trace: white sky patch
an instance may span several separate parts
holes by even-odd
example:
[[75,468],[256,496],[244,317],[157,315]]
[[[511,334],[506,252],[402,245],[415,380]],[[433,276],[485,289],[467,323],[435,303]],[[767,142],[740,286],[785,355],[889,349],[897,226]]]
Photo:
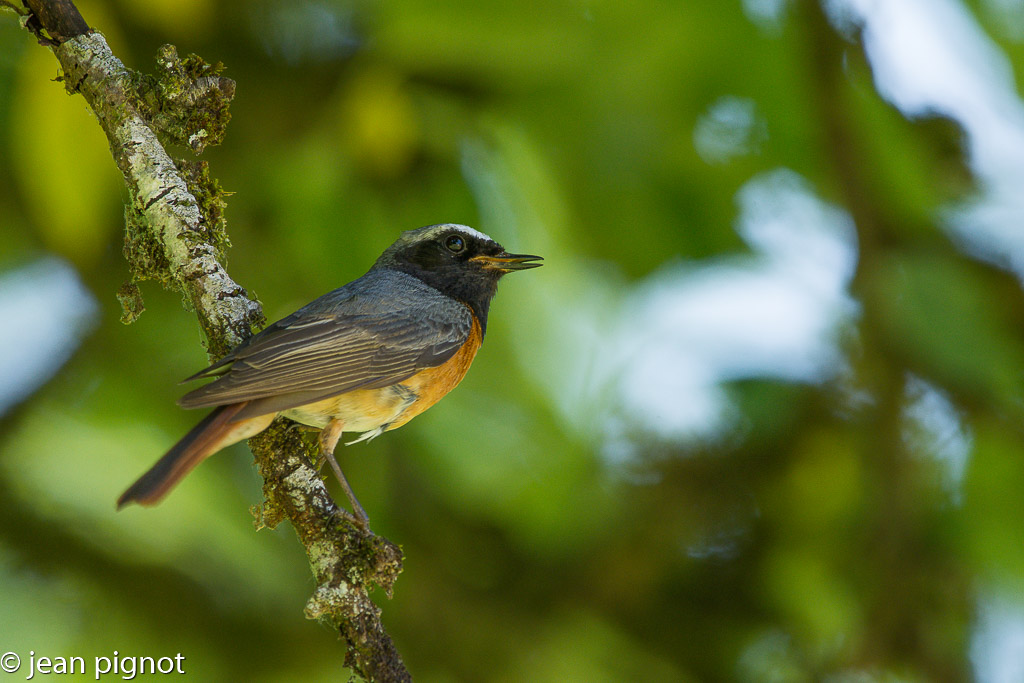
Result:
[[1024,280],[1024,194],[1019,190],[1024,184],[1024,104],[1018,95],[1012,65],[1004,53],[985,33],[965,5],[957,0],[831,0],[828,4],[833,20],[839,24],[851,21],[863,26],[864,47],[870,59],[878,92],[910,118],[938,114],[957,120],[965,128],[970,164],[982,186],[981,196],[963,205],[950,208],[948,230],[973,254],[1012,269]]
[[744,11],[751,20],[766,31],[778,31],[781,27],[789,0],[741,0]]
[[756,102],[752,99],[733,96],[723,96],[710,105],[707,111],[700,116],[694,128],[694,147],[703,160],[710,164],[724,164],[736,157],[758,152],[761,143],[767,138],[766,124],[757,112]]
[[973,440],[956,409],[946,394],[927,382],[917,377],[909,377],[906,392],[908,402],[904,410],[903,438],[913,451],[935,459],[943,468],[943,485],[954,505],[959,505],[962,498],[961,486],[972,446]]
[[95,317],[96,304],[71,267],[65,262],[50,258],[0,276],[0,320],[5,321],[0,331],[0,415],[24,398],[56,372],[71,355]]
[[979,613],[970,648],[970,655],[978,681],[985,683],[1019,683],[1024,680],[1024,607],[1016,597],[1003,594],[987,596],[979,601]]
[[779,170],[755,178],[739,192],[739,232],[758,254],[726,258],[697,267],[680,264],[668,266],[637,288],[624,305],[625,315],[610,348],[615,350],[609,366],[619,368],[621,408],[633,423],[664,438],[709,437],[721,428],[728,408],[718,384],[742,378],[768,377],[801,382],[819,382],[837,373],[842,359],[834,336],[840,321],[856,312],[856,306],[846,292],[855,264],[853,225],[846,214],[815,197],[805,182],[792,171]]
[[355,51],[360,46],[361,41],[353,19],[354,12],[339,3],[314,1],[299,3],[277,1],[265,3],[253,3],[249,15],[252,25],[257,28],[252,34],[261,36],[264,49],[268,55],[281,55],[291,66],[336,60]]

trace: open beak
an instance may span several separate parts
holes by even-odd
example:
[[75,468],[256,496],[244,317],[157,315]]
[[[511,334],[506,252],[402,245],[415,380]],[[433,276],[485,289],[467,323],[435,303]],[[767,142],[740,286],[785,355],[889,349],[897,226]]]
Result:
[[482,255],[473,257],[469,260],[482,263],[484,267],[507,272],[530,269],[542,266],[542,263],[535,262],[543,259],[539,256],[516,254],[510,254],[503,252],[502,254],[491,256]]

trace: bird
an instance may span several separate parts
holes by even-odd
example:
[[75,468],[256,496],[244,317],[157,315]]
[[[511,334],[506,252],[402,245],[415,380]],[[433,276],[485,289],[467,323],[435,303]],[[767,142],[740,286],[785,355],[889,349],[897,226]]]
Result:
[[185,409],[214,408],[118,498],[118,510],[133,502],[147,507],[158,503],[198,464],[223,448],[264,431],[279,414],[319,431],[320,456],[330,464],[353,510],[347,517],[365,529],[369,521],[333,455],[344,431],[363,433],[349,444],[371,439],[403,425],[440,400],[464,378],[484,338],[490,303],[504,274],[541,266],[542,256],[509,253],[491,237],[465,225],[446,223],[405,231],[381,255],[364,275],[318,298],[239,344],[222,358],[182,382],[206,378],[216,379],[182,396],[177,403]]

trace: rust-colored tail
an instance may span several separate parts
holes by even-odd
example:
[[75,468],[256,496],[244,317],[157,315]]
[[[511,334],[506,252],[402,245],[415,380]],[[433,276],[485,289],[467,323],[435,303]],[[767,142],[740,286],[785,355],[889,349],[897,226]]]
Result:
[[117,502],[118,510],[132,502],[150,506],[159,503],[180,480],[202,461],[219,450],[227,446],[262,430],[266,425],[254,431],[245,423],[261,419],[259,418],[235,423],[230,420],[247,404],[245,402],[216,408],[180,440],[145,473],[121,495]]

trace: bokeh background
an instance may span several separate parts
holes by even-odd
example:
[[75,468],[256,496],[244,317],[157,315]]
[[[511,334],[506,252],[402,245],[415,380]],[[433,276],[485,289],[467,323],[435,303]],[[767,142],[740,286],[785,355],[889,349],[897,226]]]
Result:
[[[546,267],[506,278],[493,306],[488,339],[466,381],[438,406],[400,430],[345,450],[340,458],[377,531],[404,546],[407,561],[392,601],[378,594],[386,624],[418,681],[1024,681],[1024,111],[1017,80],[1024,61],[1024,5],[1014,0],[558,0],[545,2],[80,0],[82,12],[130,67],[150,71],[161,43],[223,63],[238,85],[226,143],[203,154],[229,198],[230,272],[276,318],[362,273],[399,231],[440,221],[473,224],[513,250],[545,255]],[[82,98],[65,96],[54,59],[4,11],[0,26],[0,651],[50,656],[183,655],[192,681],[344,681],[341,646],[331,631],[302,617],[313,581],[291,528],[255,532],[248,507],[261,501],[259,482],[244,444],[209,460],[157,509],[114,510],[116,495],[200,417],[177,408],[178,381],[206,364],[197,324],[176,294],[144,282],[145,314],[124,327],[115,293],[129,275],[121,254],[125,189]]]

